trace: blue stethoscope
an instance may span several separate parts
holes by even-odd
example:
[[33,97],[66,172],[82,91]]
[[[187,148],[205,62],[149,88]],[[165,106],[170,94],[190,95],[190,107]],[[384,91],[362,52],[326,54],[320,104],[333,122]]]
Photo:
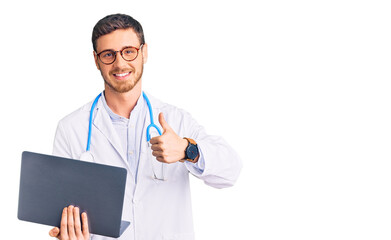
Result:
[[[89,121],[89,126],[87,143],[86,152],[83,153],[80,157],[81,161],[82,160],[93,162],[94,158],[90,150],[91,140],[92,124],[93,114],[97,103],[102,94],[101,92],[95,99],[91,107]],[[148,97],[147,96],[143,91],[142,93],[144,98],[148,106],[150,118],[150,123],[147,127],[146,132],[146,137],[148,144],[151,138],[150,134],[150,130],[151,128],[155,128],[159,134],[160,135],[162,135],[160,128],[155,124],[154,125],[153,114],[151,104]],[[163,180],[157,177],[154,170],[154,172],[155,178],[158,179]]]

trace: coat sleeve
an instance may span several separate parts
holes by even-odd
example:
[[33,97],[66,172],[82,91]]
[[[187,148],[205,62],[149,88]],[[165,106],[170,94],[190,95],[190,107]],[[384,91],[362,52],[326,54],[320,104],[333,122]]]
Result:
[[240,158],[233,148],[221,137],[218,136],[208,135],[203,127],[198,124],[188,113],[184,112],[182,116],[182,137],[188,137],[194,139],[197,143],[200,154],[199,163],[202,163],[198,165],[187,162],[185,163],[187,168],[193,175],[202,180],[208,185],[217,188],[223,188],[233,186],[238,178],[242,167],[242,163]]
[[68,141],[63,127],[61,121],[60,121],[57,127],[53,147],[53,155],[61,157],[73,158],[70,150],[69,141]]

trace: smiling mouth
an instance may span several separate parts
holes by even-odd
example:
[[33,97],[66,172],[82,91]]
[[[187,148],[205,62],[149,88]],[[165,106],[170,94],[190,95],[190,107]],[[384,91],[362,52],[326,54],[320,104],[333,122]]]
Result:
[[119,78],[125,77],[129,75],[130,75],[131,72],[124,72],[126,73],[122,73],[112,74],[116,77],[121,77]]

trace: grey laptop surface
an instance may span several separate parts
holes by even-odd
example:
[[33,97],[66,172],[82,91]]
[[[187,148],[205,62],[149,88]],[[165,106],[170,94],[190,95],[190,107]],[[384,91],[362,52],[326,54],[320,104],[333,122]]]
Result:
[[127,172],[126,169],[122,168],[58,157],[30,152],[22,152],[22,159],[20,181],[18,213],[18,219],[47,225],[60,227],[61,217],[63,208],[71,205],[78,206],[81,212],[86,211],[88,216],[90,233],[117,238],[120,236],[130,223],[121,220],[123,205]]

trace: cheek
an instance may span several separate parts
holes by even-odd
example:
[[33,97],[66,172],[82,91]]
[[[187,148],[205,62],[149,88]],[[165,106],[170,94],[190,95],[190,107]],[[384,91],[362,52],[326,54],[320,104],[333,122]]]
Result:
[[142,60],[140,61],[138,61],[134,63],[133,67],[136,71],[137,72],[139,73],[142,72],[143,68],[143,64]]
[[102,75],[109,75],[110,69],[109,67],[100,65],[100,70]]

